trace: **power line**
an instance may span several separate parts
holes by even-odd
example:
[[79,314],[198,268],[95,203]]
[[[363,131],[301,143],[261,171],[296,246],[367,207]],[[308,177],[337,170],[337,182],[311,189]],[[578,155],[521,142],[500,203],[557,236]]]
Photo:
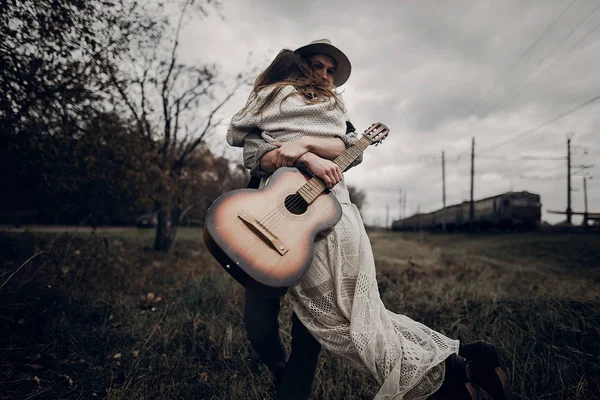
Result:
[[507,70],[479,100],[472,106],[467,115],[470,115],[482,102],[487,96],[493,92],[500,83],[504,81],[507,77],[516,67],[519,63],[540,41],[554,26],[557,22],[562,16],[577,0],[572,0],[550,24],[546,28],[528,48],[522,53],[511,67]]
[[507,157],[505,156],[484,155],[483,155],[478,155],[477,158],[480,159],[484,159],[501,160],[506,160]]
[[564,145],[564,139],[559,140],[561,141],[548,145],[545,145],[537,146],[537,149],[553,149],[559,147],[563,147]]
[[[563,59],[575,49],[579,46],[579,44],[589,36],[593,32],[600,27],[600,23],[598,23],[582,37],[565,53],[559,58],[558,58],[553,62],[547,66],[539,76],[543,76],[559,62]],[[535,79],[533,79],[526,84],[509,102],[504,104],[503,107],[506,107],[510,105],[520,97],[531,84]],[[497,102],[492,108],[498,105],[501,102]],[[596,7],[596,8],[600,7],[600,6]]]
[[[600,7],[599,3],[594,9],[589,12],[570,32],[569,34],[565,36],[559,44],[551,51],[544,56],[541,61],[538,62],[538,65],[531,75],[525,78],[526,85],[521,89],[513,99],[503,105],[503,107],[506,107],[514,102],[529,86],[536,78],[536,73],[540,68],[545,60],[551,55],[576,32],[575,31]],[[581,38],[564,54],[549,65],[539,76],[545,75],[554,65],[560,61],[573,50],[588,36],[596,29],[597,29],[600,24],[597,25],[589,31]],[[504,96],[488,109],[488,113],[504,101],[509,96]]]
[[566,157],[556,157],[530,156],[521,156],[521,159],[524,160],[553,160],[551,161],[558,160],[566,160]]
[[565,177],[557,176],[553,177],[533,176],[525,176],[524,174],[520,174],[518,177],[519,180],[523,180],[546,181],[562,181],[567,180],[567,179],[566,175]]
[[574,112],[591,104],[599,100],[600,100],[600,95],[598,95],[573,108],[558,115],[534,127],[519,133],[508,139],[486,148],[480,151],[479,153],[487,152],[493,149],[497,148],[506,144],[512,141],[526,136],[537,131],[542,128],[567,116]]

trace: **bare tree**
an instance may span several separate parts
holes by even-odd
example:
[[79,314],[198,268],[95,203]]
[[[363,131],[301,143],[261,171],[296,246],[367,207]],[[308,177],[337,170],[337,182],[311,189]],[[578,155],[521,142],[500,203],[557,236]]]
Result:
[[161,23],[147,28],[151,33],[132,50],[128,62],[119,72],[113,71],[112,82],[122,105],[129,113],[139,133],[155,142],[151,154],[154,184],[148,195],[153,202],[158,221],[154,245],[155,250],[169,252],[174,242],[178,227],[185,216],[195,205],[192,198],[193,191],[188,183],[193,180],[191,175],[201,172],[188,167],[197,147],[205,142],[219,124],[218,113],[239,87],[247,81],[243,73],[233,77],[226,83],[217,65],[207,64],[202,66],[188,65],[180,61],[180,34],[189,16],[202,18],[210,7],[218,9],[218,4],[210,0],[200,1],[187,0],[177,3],[178,15],[174,24],[167,18],[158,19]]

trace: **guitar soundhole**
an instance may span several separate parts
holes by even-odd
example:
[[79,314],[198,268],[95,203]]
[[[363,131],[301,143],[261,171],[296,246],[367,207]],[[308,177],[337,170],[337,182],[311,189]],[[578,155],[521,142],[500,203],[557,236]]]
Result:
[[288,195],[285,199],[284,203],[287,210],[293,214],[298,215],[304,214],[307,210],[309,204],[298,194],[291,194],[293,195]]

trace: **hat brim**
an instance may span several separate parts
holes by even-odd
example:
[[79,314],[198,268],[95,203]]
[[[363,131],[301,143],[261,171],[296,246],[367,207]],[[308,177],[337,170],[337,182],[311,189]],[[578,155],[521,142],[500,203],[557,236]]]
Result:
[[344,84],[349,78],[351,71],[351,64],[347,56],[340,50],[334,46],[326,43],[313,43],[296,49],[297,53],[307,56],[318,54],[323,54],[332,57],[336,62],[336,72],[334,76],[334,85],[338,87]]

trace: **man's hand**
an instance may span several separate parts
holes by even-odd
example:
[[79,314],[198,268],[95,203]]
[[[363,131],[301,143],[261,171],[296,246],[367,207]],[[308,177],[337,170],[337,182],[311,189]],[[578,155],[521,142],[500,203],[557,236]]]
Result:
[[275,149],[276,155],[276,159],[274,163],[275,168],[279,168],[285,166],[293,166],[299,158],[303,155],[308,151],[308,147],[306,141],[302,138],[293,141],[287,142],[274,142],[274,144],[278,146],[278,149]]
[[341,169],[336,164],[329,160],[320,157],[313,153],[307,152],[302,155],[298,160],[299,162],[303,164],[316,176],[324,181],[328,189],[331,189],[344,178]]

